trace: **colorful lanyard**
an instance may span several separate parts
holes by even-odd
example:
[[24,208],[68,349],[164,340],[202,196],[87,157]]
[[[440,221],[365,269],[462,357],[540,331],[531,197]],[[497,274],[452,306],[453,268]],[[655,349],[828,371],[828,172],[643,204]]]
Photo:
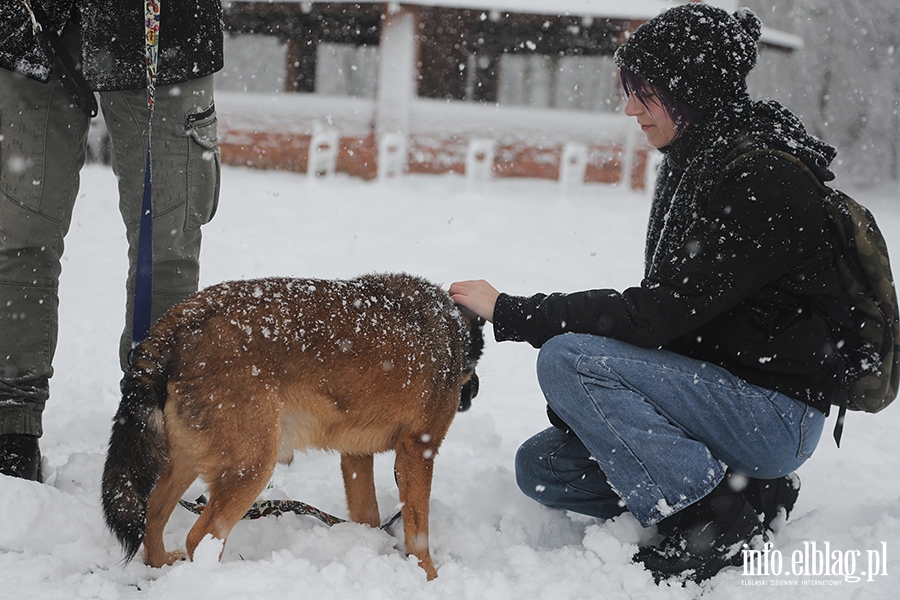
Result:
[[146,43],[145,51],[146,65],[146,72],[148,96],[148,108],[152,112],[155,99],[155,86],[158,68],[159,51],[158,50],[160,25],[160,5],[159,0],[145,0],[145,21]]

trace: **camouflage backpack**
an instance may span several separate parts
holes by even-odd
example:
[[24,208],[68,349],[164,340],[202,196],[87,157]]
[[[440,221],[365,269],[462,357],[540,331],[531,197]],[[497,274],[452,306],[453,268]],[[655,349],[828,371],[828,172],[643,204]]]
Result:
[[898,317],[898,303],[885,240],[871,212],[843,192],[826,187],[801,160],[787,152],[761,146],[740,154],[746,142],[731,152],[739,155],[732,160],[726,159],[725,173],[750,157],[764,155],[778,156],[798,166],[813,182],[823,197],[835,255],[835,262],[842,287],[850,299],[857,335],[849,336],[843,333],[835,343],[847,366],[847,403],[841,405],[834,436],[839,445],[846,409],[874,413],[883,409],[896,398],[900,384],[900,321]]

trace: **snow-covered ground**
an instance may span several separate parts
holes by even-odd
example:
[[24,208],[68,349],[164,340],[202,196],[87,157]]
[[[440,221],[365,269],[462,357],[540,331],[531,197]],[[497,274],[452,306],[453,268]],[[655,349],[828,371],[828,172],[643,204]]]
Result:
[[[495,344],[488,325],[486,352],[478,369],[482,388],[470,411],[458,415],[436,460],[431,522],[431,548],[440,576],[432,582],[402,551],[402,531],[388,533],[352,523],[328,528],[309,517],[288,516],[238,523],[218,564],[216,547],[202,543],[195,562],[154,570],[136,561],[123,566],[119,547],[104,527],[99,506],[99,482],[111,418],[119,402],[116,348],[123,315],[124,232],[117,212],[115,179],[105,167],[89,166],[84,173],[61,278],[60,339],[43,441],[45,485],[0,477],[0,599],[160,598],[165,600],[311,598],[332,600],[461,598],[486,600],[668,598],[897,598],[900,570],[900,407],[891,407],[878,416],[850,414],[840,450],[826,434],[815,456],[799,471],[804,485],[792,520],[778,523],[776,546],[766,563],[771,575],[744,575],[740,568],[726,570],[702,586],[655,586],[649,573],[629,562],[638,542],[652,537],[627,514],[609,523],[543,508],[520,494],[514,481],[513,456],[520,442],[547,425],[534,371],[535,350],[524,344]],[[341,178],[318,182],[297,174],[225,168],[218,216],[204,231],[203,285],[229,279],[274,275],[344,278],[372,271],[408,271],[446,285],[457,279],[486,278],[506,292],[521,294],[631,285],[640,279],[647,197],[625,190],[597,184],[563,194],[553,181],[508,180],[472,185],[460,176],[409,177],[385,183]],[[298,499],[341,516],[346,514],[337,456],[325,453],[299,454],[291,466],[279,466],[265,497]],[[892,248],[900,250],[900,207],[895,188],[855,193],[875,212]],[[394,513],[398,499],[389,455],[376,460],[376,479],[383,517]],[[180,548],[195,516],[178,507],[167,529],[167,546]],[[829,574],[820,569],[826,548]]]

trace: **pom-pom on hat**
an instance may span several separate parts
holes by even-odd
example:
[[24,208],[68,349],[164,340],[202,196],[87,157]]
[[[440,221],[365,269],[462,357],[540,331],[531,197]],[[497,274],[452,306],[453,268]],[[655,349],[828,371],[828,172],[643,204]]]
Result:
[[741,8],[732,15],[720,8],[702,3],[690,3],[671,8],[643,24],[632,35],[615,53],[615,63],[620,68],[625,68],[656,86],[666,90],[682,103],[705,112],[712,111],[727,101],[739,98],[746,94],[746,77],[756,64],[758,52],[757,45],[761,32],[761,22],[750,9]]

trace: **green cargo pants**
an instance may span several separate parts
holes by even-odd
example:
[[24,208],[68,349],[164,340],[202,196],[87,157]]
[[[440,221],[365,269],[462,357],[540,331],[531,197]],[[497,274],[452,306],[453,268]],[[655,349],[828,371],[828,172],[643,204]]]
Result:
[[[44,84],[0,68],[0,433],[42,434],[42,413],[47,400],[58,331],[58,285],[64,244],[79,186],[79,173],[85,161],[89,119],[74,106],[56,76]],[[213,217],[218,199],[220,166],[212,75],[194,81],[157,88],[152,129],[153,210],[154,214],[152,320],[198,289],[201,227]],[[129,245],[128,300],[119,360],[124,368],[131,345],[132,306],[147,143],[147,90],[99,92],[100,105],[112,146],[112,165],[119,184],[119,205]]]

